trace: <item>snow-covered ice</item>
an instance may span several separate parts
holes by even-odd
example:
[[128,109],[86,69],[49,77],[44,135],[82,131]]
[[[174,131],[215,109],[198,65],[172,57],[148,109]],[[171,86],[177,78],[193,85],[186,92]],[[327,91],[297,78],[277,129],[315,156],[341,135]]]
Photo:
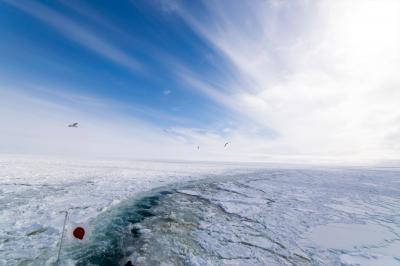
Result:
[[23,265],[27,264],[42,265],[55,262],[65,211],[69,211],[69,225],[82,224],[88,223],[101,213],[127,199],[156,187],[173,183],[208,177],[236,172],[240,168],[246,172],[246,167],[234,166],[232,164],[134,161],[106,161],[74,160],[24,157],[2,155],[0,159],[0,265]]
[[[228,179],[211,181],[199,184],[191,184],[178,189],[161,199],[158,205],[150,209],[154,215],[141,221],[139,225],[150,230],[145,240],[141,240],[140,234],[132,245],[129,258],[139,265],[210,265],[376,265],[400,265],[400,200],[400,188],[397,182],[400,173],[398,169],[368,168],[356,168],[338,169],[331,168],[289,169],[275,169],[262,170]],[[157,252],[164,247],[168,247],[166,252]],[[134,259],[140,257],[140,263]]]
[[306,167],[298,168],[241,164],[128,161],[88,161],[1,156],[0,164],[0,265],[54,265],[65,211],[69,209],[70,215],[67,227],[82,225],[89,229],[89,235],[83,243],[76,243],[67,235],[62,257],[62,265],[123,265],[129,258],[136,265],[354,265],[400,265],[400,168],[328,168]]
[[393,241],[394,236],[389,229],[384,226],[373,224],[346,224],[332,223],[314,228],[309,238],[317,244],[325,248],[342,249],[350,250],[359,246],[383,245],[386,242]]

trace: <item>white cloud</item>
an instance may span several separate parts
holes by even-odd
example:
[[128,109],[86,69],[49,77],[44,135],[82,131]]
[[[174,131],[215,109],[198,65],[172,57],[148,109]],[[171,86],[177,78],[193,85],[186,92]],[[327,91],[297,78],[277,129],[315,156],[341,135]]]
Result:
[[[400,158],[398,143],[400,128],[400,74],[400,2],[395,0],[311,1],[294,1],[257,1],[247,2],[221,1],[205,2],[209,12],[206,19],[190,12],[182,6],[175,9],[190,26],[227,57],[240,72],[241,83],[227,84],[231,92],[225,93],[190,77],[190,83],[214,100],[251,119],[278,132],[278,137],[272,140],[260,139],[246,142],[260,152],[259,156],[271,154],[308,158],[327,158],[356,161]],[[250,137],[243,132],[238,138],[245,139]]]
[[[0,97],[0,121],[2,125],[0,152],[19,152],[78,154],[136,157],[182,159],[308,162],[354,162],[393,159],[400,158],[400,74],[400,2],[395,0],[281,1],[205,1],[209,13],[207,18],[192,13],[174,2],[173,8],[167,8],[169,15],[179,13],[189,25],[230,60],[238,75],[217,86],[213,81],[201,79],[187,68],[174,65],[177,77],[194,89],[237,114],[236,123],[229,126],[229,130],[205,130],[194,128],[174,127],[164,131],[137,118],[121,118],[111,115],[101,119],[93,112],[75,111],[68,105],[52,99],[34,97],[18,92],[9,97]],[[30,2],[23,5],[10,1],[9,3],[48,23],[67,37],[106,58],[134,71],[142,68],[136,60],[81,26],[36,2]],[[93,108],[115,110],[102,100],[68,93],[56,97]],[[141,107],[136,109],[150,115],[173,120],[177,118]],[[65,126],[74,121],[80,122],[81,127],[73,132]],[[271,128],[276,134],[266,136],[256,133],[264,128]],[[229,140],[231,144],[228,149],[223,149],[223,143]],[[163,90],[164,95],[170,94],[169,90]]]
[[164,95],[168,95],[171,94],[171,90],[164,90],[163,93]]

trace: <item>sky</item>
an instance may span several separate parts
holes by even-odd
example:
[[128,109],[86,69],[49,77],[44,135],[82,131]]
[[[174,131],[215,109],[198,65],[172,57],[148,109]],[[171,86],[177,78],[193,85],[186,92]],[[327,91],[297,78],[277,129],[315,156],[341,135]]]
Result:
[[[321,0],[185,1],[181,0],[123,1],[45,1],[1,0],[0,9],[0,153],[58,155],[121,158],[316,163],[371,163],[400,160],[400,0]],[[79,122],[79,128],[67,128],[73,122]]]

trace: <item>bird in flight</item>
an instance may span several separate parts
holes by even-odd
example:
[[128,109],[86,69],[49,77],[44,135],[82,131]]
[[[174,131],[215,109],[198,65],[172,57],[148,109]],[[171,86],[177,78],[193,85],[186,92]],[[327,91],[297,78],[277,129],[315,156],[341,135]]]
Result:
[[78,127],[78,123],[75,122],[75,123],[68,125],[68,127],[72,127],[77,128]]
[[227,142],[224,144],[224,148],[226,148],[227,145],[231,143],[229,142],[231,141]]

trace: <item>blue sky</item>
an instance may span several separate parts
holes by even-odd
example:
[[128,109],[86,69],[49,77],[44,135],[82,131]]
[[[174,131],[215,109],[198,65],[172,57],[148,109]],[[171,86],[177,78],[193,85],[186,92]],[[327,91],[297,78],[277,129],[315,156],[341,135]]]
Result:
[[[124,105],[137,107],[141,106],[169,116],[182,118],[185,126],[195,126],[224,121],[226,113],[213,102],[194,91],[174,74],[174,64],[194,72],[205,80],[223,80],[224,59],[178,17],[168,13],[161,7],[147,1],[127,2],[122,1],[117,5],[107,1],[98,1],[95,6],[89,2],[75,1],[19,2],[15,4],[1,3],[1,27],[0,31],[3,41],[0,48],[2,59],[1,67],[3,82],[8,82],[30,90],[34,87],[44,87],[54,92],[65,91],[77,94],[88,94],[117,101]],[[163,117],[143,117],[153,123],[169,126],[177,124],[176,120],[169,121]],[[143,113],[123,110],[127,116],[130,112],[139,116],[150,116]]]
[[[131,1],[4,1],[0,2],[0,99],[3,124],[1,149],[2,153],[77,154],[149,158],[273,161],[361,161],[397,159],[400,147],[397,143],[400,139],[398,79],[400,32],[400,6],[396,0],[374,1],[278,1],[181,1],[177,0]],[[76,121],[81,123],[79,130],[66,132],[64,125]],[[221,148],[226,141],[233,141],[229,151]],[[199,144],[202,148],[200,152],[195,149]]]

